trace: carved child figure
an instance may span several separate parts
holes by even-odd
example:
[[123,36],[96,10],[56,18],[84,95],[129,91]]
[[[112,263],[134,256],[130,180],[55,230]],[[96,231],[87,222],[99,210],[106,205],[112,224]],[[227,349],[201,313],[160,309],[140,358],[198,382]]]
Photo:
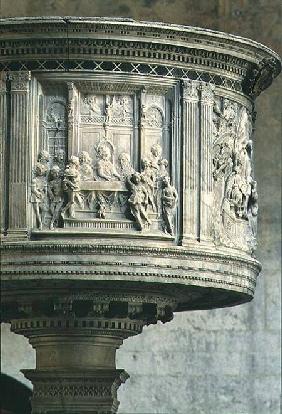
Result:
[[98,204],[97,213],[97,217],[101,219],[105,219],[106,217],[106,203],[104,197],[100,195],[98,195]]
[[111,160],[111,153],[109,147],[106,145],[101,145],[98,149],[98,156],[99,160],[97,164],[97,176],[105,180],[110,181],[116,178],[116,179],[120,180],[120,177],[115,168]]
[[173,214],[175,210],[178,198],[178,195],[176,190],[175,187],[170,184],[170,179],[168,176],[163,178],[162,182],[163,186],[161,199],[162,203],[162,210],[164,222],[164,230],[171,235],[173,235]]
[[59,218],[59,214],[63,204],[62,180],[60,176],[60,169],[58,165],[55,165],[51,168],[50,173],[50,180],[48,184],[48,194],[50,201],[50,210],[52,217],[51,216],[50,229],[52,230],[54,229],[54,225],[57,224],[58,218]]
[[38,229],[42,231],[44,219],[47,209],[47,202],[46,198],[47,186],[47,174],[48,170],[47,165],[45,165],[40,162],[38,162],[35,167],[34,172],[34,177],[32,181],[30,202],[32,203],[35,212]]
[[67,193],[68,201],[65,207],[63,208],[62,213],[69,212],[69,216],[73,218],[75,217],[74,206],[75,202],[77,201],[81,207],[83,204],[82,199],[79,193],[80,189],[80,185],[79,164],[79,159],[75,156],[71,156],[68,164],[64,172],[63,187],[64,191]]
[[148,194],[146,189],[141,181],[141,177],[140,173],[136,173],[132,174],[131,179],[130,177],[129,183],[131,191],[131,195],[128,200],[132,214],[135,218],[141,231],[144,227],[145,223],[150,224],[152,223],[149,219],[146,211],[148,203]]
[[93,175],[92,160],[87,151],[82,151],[79,155],[80,169],[79,167],[81,181],[82,180],[95,180],[94,176]]

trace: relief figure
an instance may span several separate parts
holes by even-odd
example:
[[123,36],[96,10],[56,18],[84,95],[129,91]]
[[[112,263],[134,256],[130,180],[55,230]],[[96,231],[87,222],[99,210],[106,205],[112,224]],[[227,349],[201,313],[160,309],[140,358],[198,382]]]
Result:
[[47,205],[46,195],[47,189],[47,174],[48,170],[47,165],[42,164],[41,162],[37,162],[34,171],[34,177],[32,181],[30,202],[32,203],[35,212],[36,218],[37,226],[39,230],[42,230],[45,216],[48,208]]
[[118,158],[120,166],[120,173],[121,178],[125,181],[134,173],[134,169],[131,164],[130,157],[128,153],[123,152],[123,153],[120,154]]
[[164,223],[164,229],[168,234],[173,235],[173,218],[174,212],[176,208],[178,197],[177,191],[176,191],[175,187],[170,184],[170,178],[168,177],[164,177],[162,181],[162,193],[161,197],[162,207],[162,211]]
[[43,150],[41,150],[38,155],[37,161],[43,165],[47,167],[50,160],[50,156],[48,152],[49,151]]
[[63,196],[62,180],[60,176],[60,169],[58,165],[55,165],[51,168],[50,173],[49,180],[47,189],[50,202],[50,210],[51,216],[50,229],[53,230],[58,221],[60,212],[64,201]]
[[56,150],[53,161],[53,164],[58,166],[60,170],[60,172],[64,172],[63,171],[65,167],[65,157],[66,159],[65,151],[62,149],[60,148]]
[[68,212],[70,218],[75,218],[74,206],[76,201],[83,208],[83,201],[80,195],[80,185],[79,162],[79,158],[75,156],[71,156],[69,160],[68,164],[64,172],[63,186],[63,190],[67,193],[67,202],[66,206],[62,209],[62,213]]
[[98,194],[98,202],[97,213],[97,217],[101,219],[105,219],[106,217],[106,202],[104,197],[100,194]]
[[167,177],[169,175],[168,172],[168,164],[169,166],[168,160],[164,159],[161,159],[159,163],[159,174],[160,178]]
[[99,159],[97,163],[97,173],[98,177],[103,179],[109,181],[116,179],[120,180],[120,176],[116,170],[114,165],[111,160],[111,152],[108,146],[104,144],[103,144],[101,145],[100,145],[97,151],[97,155]]
[[151,166],[154,172],[155,177],[156,179],[159,174],[159,170],[160,162],[162,159],[162,149],[160,145],[158,144],[154,144],[151,148],[151,157],[150,155]]
[[95,180],[93,173],[92,162],[92,160],[90,156],[87,151],[83,151],[79,154],[79,158],[80,168],[79,166],[80,178],[82,180]]
[[148,199],[148,195],[147,191],[145,187],[142,183],[140,173],[135,172],[131,177],[129,181],[130,191],[131,189],[131,194],[128,200],[130,206],[131,212],[135,219],[140,230],[142,230],[147,222],[150,226],[151,222],[148,217],[147,212]]
[[155,184],[154,170],[152,169],[150,160],[146,158],[142,160],[142,166],[143,170],[141,174],[141,179],[143,184],[146,189],[148,197],[148,205],[151,205],[153,211],[156,211],[156,206],[154,198]]

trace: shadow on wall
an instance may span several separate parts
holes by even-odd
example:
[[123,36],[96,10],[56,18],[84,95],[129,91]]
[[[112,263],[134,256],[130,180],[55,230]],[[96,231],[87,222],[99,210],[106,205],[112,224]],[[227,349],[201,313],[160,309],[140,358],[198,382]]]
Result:
[[33,392],[27,387],[13,378],[1,373],[1,382],[0,386],[1,392],[1,397],[0,414],[31,414],[31,407],[30,398]]

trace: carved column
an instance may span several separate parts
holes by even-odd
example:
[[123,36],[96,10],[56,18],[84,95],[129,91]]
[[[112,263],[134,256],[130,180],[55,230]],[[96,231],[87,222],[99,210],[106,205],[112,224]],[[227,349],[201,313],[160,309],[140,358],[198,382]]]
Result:
[[27,230],[27,176],[29,160],[28,118],[29,104],[29,89],[30,73],[22,71],[20,72],[9,72],[9,78],[11,85],[11,105],[10,122],[9,167],[9,204],[8,237],[25,237]]
[[198,236],[199,210],[198,194],[199,174],[199,142],[198,138],[199,128],[198,121],[199,117],[198,100],[198,82],[190,81],[184,81],[182,90],[183,110],[183,230],[182,243],[184,246],[187,242],[197,240]]
[[6,81],[6,73],[1,71],[0,76],[0,126],[1,124],[0,131],[0,151],[1,155],[0,188],[0,192],[3,196],[1,204],[1,212],[0,210],[1,218],[1,236],[5,232],[7,223],[6,222],[6,208],[7,198],[6,185],[7,175],[6,177],[7,169],[6,170],[7,162],[7,139],[6,135],[7,131],[7,118],[6,113],[7,109],[6,104],[7,100]]
[[[23,370],[24,375],[34,384],[32,403],[32,414],[40,414],[47,412],[66,413],[73,412],[81,414],[86,413],[112,414],[117,412],[119,404],[117,397],[117,391],[119,387],[130,376],[123,370],[117,370],[115,362],[116,356],[116,351],[122,343],[122,339],[115,335],[109,336],[91,334],[91,330],[82,328],[82,321],[76,321],[79,328],[66,328],[65,321],[62,321],[63,326],[60,334],[58,329],[50,328],[51,321],[47,321],[49,327],[42,329],[38,336],[33,334],[29,341],[36,350],[36,370]],[[54,325],[59,322],[55,319]],[[91,321],[87,320],[88,327]]]
[[200,230],[200,237],[201,241],[207,240],[211,240],[211,223],[213,199],[213,187],[212,164],[213,155],[212,152],[212,139],[213,107],[214,97],[212,84],[200,83],[200,90],[201,91],[200,98],[200,170],[201,168],[200,175],[201,178],[200,183]]

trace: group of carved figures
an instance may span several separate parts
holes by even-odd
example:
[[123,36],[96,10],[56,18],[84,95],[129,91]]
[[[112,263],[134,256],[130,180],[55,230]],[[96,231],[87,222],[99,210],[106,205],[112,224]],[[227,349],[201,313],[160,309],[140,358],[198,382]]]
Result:
[[223,104],[222,111],[216,103],[214,107],[215,120],[214,118],[215,131],[215,135],[213,165],[214,165],[213,174],[215,181],[223,180],[223,194],[221,210],[221,214],[226,211],[238,218],[249,220],[253,236],[256,232],[256,218],[258,210],[258,204],[257,183],[252,177],[252,168],[251,164],[252,156],[252,142],[250,138],[252,131],[252,124],[249,113],[244,107],[239,112],[237,105],[226,99]]
[[142,230],[146,224],[149,225],[151,224],[148,214],[148,207],[150,206],[152,211],[157,213],[160,208],[163,221],[163,227],[164,231],[171,235],[173,234],[173,216],[177,204],[178,196],[176,189],[171,185],[167,170],[168,165],[168,161],[162,158],[162,149],[158,144],[152,146],[150,157],[142,159],[142,169],[141,173],[135,172],[126,177],[131,193],[127,203],[129,203],[132,215],[134,216],[139,227]]
[[[118,158],[119,162],[119,172],[115,166],[113,160],[113,153],[109,142],[105,141],[97,146],[97,162],[94,169],[92,160],[88,152],[82,151],[78,156],[70,156],[65,167],[65,155],[63,150],[58,150],[51,161],[48,152],[44,150],[40,152],[34,169],[33,176],[30,201],[33,204],[38,228],[42,230],[47,214],[50,218],[50,229],[57,227],[60,217],[66,217],[75,218],[75,209],[76,205],[83,209],[85,200],[81,192],[81,181],[120,181],[124,183],[129,193],[127,201],[131,212],[140,230],[152,223],[149,217],[150,210],[157,213],[163,220],[163,230],[169,234],[173,235],[173,217],[178,197],[176,190],[170,183],[167,169],[168,161],[162,158],[162,148],[157,144],[152,146],[150,156],[142,160],[142,169],[141,173],[135,171],[131,164],[130,157],[128,153],[121,153]],[[105,199],[102,194],[98,192],[97,218],[106,219],[106,206]]]

